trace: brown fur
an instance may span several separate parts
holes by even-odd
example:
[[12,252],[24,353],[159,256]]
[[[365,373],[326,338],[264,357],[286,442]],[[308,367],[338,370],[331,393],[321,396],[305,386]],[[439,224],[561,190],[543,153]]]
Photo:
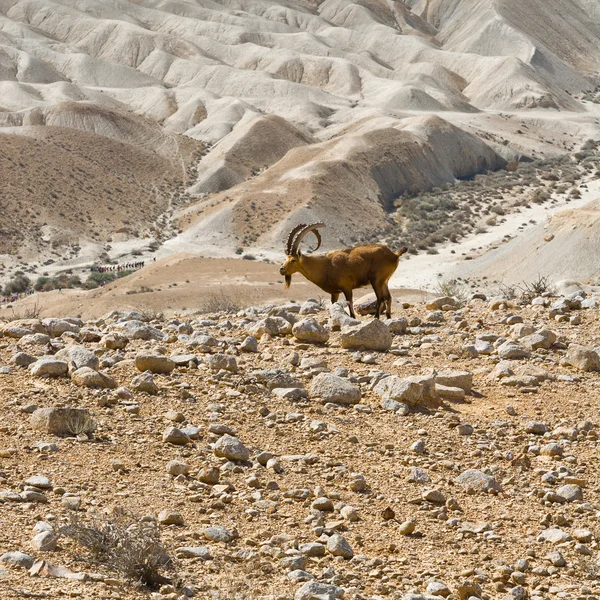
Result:
[[331,251],[323,255],[304,255],[299,251],[294,255],[288,255],[279,272],[286,277],[286,288],[291,282],[291,275],[297,272],[302,274],[310,281],[331,295],[331,301],[336,303],[340,294],[344,295],[349,304],[350,316],[355,317],[352,302],[352,290],[371,284],[377,298],[376,319],[384,306],[386,311],[386,316],[390,319],[392,300],[387,283],[397,267],[400,256],[406,252],[407,248],[402,248],[399,253],[395,253],[385,245],[373,244]]

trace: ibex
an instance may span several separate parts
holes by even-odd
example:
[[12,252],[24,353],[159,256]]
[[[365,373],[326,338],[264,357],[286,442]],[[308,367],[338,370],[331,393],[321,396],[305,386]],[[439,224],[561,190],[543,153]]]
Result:
[[317,228],[324,227],[324,223],[320,222],[308,225],[302,224],[297,226],[290,232],[285,250],[287,257],[280,270],[281,275],[285,276],[285,288],[290,287],[292,274],[298,272],[330,295],[332,303],[337,302],[340,292],[344,294],[349,306],[350,315],[355,318],[352,300],[352,290],[371,284],[377,299],[375,318],[379,318],[382,308],[385,308],[387,318],[391,318],[392,300],[387,283],[397,267],[400,256],[406,252],[408,248],[404,247],[397,254],[388,247],[380,244],[364,245],[331,251],[323,255],[303,255],[299,248],[300,242],[310,231],[317,237],[317,250],[321,244],[321,236]]

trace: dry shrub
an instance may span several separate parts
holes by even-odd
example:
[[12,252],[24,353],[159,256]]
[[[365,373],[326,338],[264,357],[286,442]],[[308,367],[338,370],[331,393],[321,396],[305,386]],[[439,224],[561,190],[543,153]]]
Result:
[[203,298],[198,309],[200,313],[237,313],[242,307],[238,299],[222,291],[218,291],[207,295]]
[[0,318],[0,322],[8,322],[25,319],[39,319],[42,309],[37,300],[34,305],[30,307],[26,307],[19,311],[15,311],[14,307],[11,307],[10,312],[1,316]]
[[448,280],[439,280],[433,292],[438,296],[442,296],[453,297],[461,303],[463,303],[467,301],[469,294],[469,290],[465,284],[455,279]]
[[546,293],[555,294],[556,292],[556,288],[552,280],[547,276],[543,276],[539,275],[538,278],[530,282],[526,282],[524,281],[516,287],[520,292],[521,299],[530,302],[533,298],[541,296]]
[[142,520],[130,512],[117,507],[110,516],[94,515],[88,522],[83,522],[77,513],[71,514],[69,523],[59,529],[59,534],[74,541],[77,545],[86,549],[89,554],[89,561],[107,568],[148,587],[154,588],[173,581],[162,575],[161,570],[174,571],[174,565],[161,542],[159,529],[155,522]]
[[76,437],[81,436],[86,436],[91,437],[96,429],[97,423],[89,413],[80,411],[70,413],[70,416],[65,420],[65,425],[71,435]]
[[152,307],[147,306],[136,310],[142,315],[142,320],[145,322],[149,322],[157,320],[162,320],[164,317],[164,313],[159,309]]

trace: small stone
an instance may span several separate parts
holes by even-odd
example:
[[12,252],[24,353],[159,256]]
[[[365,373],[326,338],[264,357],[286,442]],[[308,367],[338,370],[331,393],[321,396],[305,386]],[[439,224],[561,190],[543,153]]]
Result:
[[48,531],[44,531],[33,537],[32,544],[35,550],[47,552],[51,552],[56,550],[57,544],[57,539],[54,533]]
[[249,459],[250,453],[249,449],[236,437],[226,434],[225,433],[213,446],[213,451],[216,456],[226,458],[233,461],[246,461]]
[[101,372],[99,372],[89,367],[81,367],[71,373],[71,380],[80,387],[107,389],[113,389],[117,387],[116,381],[111,377]]
[[571,539],[571,538],[567,533],[560,529],[556,528],[550,528],[542,531],[538,537],[538,541],[547,541],[553,544],[557,544],[562,543]]
[[390,376],[383,379],[377,383],[373,389],[374,393],[378,395],[382,399],[382,403],[389,400],[411,406],[416,406],[422,403],[424,387],[421,383],[405,378],[401,378],[397,376]]
[[442,398],[453,401],[460,401],[464,400],[466,396],[465,392],[462,388],[456,387],[452,387],[446,386],[436,383],[435,388],[437,394]]
[[72,495],[66,495],[66,494],[61,497],[61,503],[67,508],[71,510],[79,510],[81,507],[82,501],[80,496]]
[[446,499],[445,495],[439,490],[435,489],[425,490],[422,494],[422,498],[427,501],[433,503],[437,504],[441,504],[445,503]]
[[328,402],[345,405],[358,403],[361,398],[361,389],[342,378],[328,373],[320,373],[313,379],[310,390],[311,397],[318,397],[324,402]]
[[244,352],[253,353],[258,353],[258,341],[256,337],[252,336],[247,336],[240,346],[240,350]]
[[158,394],[159,389],[155,382],[153,377],[151,373],[147,372],[139,375],[133,378],[130,386],[133,391],[141,392],[151,394],[149,395],[154,395]]
[[387,507],[382,511],[381,515],[384,520],[393,520],[396,516],[394,511],[391,507]]
[[525,432],[538,435],[542,435],[548,431],[548,427],[547,427],[546,423],[539,421],[529,421],[525,426]]
[[446,597],[450,596],[451,592],[447,585],[440,581],[432,581],[427,585],[426,592],[433,596]]
[[411,451],[417,454],[425,454],[426,450],[426,445],[424,440],[417,440],[417,441],[413,443],[410,447]]
[[347,349],[386,351],[391,347],[393,340],[392,334],[388,326],[378,319],[373,319],[365,323],[361,322],[360,324],[343,327],[340,341],[342,348]]
[[316,542],[311,542],[304,544],[300,544],[298,548],[301,553],[309,557],[321,557],[325,555],[326,549],[324,545],[320,543]]
[[139,372],[149,372],[159,374],[170,374],[176,366],[175,362],[169,358],[160,354],[145,353],[144,352],[136,354],[135,365]]
[[326,497],[317,497],[311,504],[311,508],[321,511],[325,512],[334,511],[334,506],[332,500]]
[[294,600],[340,600],[344,597],[345,593],[343,588],[328,584],[322,583],[315,581],[309,581],[296,591],[294,598]]
[[164,525],[171,525],[184,526],[184,521],[182,516],[180,513],[167,509],[165,509],[158,514],[158,523]]
[[29,366],[29,370],[32,375],[37,377],[41,377],[45,376],[50,377],[58,377],[65,376],[68,371],[68,366],[67,362],[58,360],[53,357],[42,357]]
[[546,556],[546,559],[550,561],[553,566],[561,568],[566,566],[566,561],[562,554],[558,551],[553,551]]
[[583,493],[582,488],[578,485],[571,484],[567,484],[562,486],[556,490],[557,494],[562,497],[568,502],[583,501]]
[[407,520],[400,524],[398,528],[398,532],[400,535],[407,536],[413,534],[416,529],[416,521],[412,520]]
[[189,467],[187,463],[177,460],[172,460],[167,463],[166,468],[166,472],[171,475],[175,477],[182,475],[188,475],[189,471]]
[[557,443],[553,442],[545,445],[541,447],[540,451],[541,455],[553,457],[554,456],[562,456],[563,452],[563,447]]
[[163,433],[162,440],[164,443],[168,443],[176,445],[185,445],[191,442],[190,438],[183,432],[179,429],[175,427],[168,427]]
[[237,373],[238,367],[236,359],[232,356],[227,354],[221,354],[213,354],[206,357],[205,361],[208,367],[214,372],[222,370],[228,371],[233,373]]
[[464,436],[469,436],[473,434],[474,428],[469,424],[459,424],[456,428],[457,431],[459,435]]
[[203,560],[208,560],[212,558],[210,553],[210,549],[207,547],[198,546],[200,547],[182,547],[176,548],[175,553],[177,558],[197,558]]
[[199,472],[197,477],[200,482],[205,483],[210,485],[214,485],[218,484],[220,476],[219,468],[211,467],[203,467]]
[[58,435],[76,435],[80,433],[90,433],[94,431],[95,427],[95,423],[90,412],[86,409],[78,408],[49,407],[38,409],[31,415],[31,424],[33,428],[48,433]]
[[352,558],[354,554],[351,547],[347,541],[342,535],[338,534],[334,534],[328,539],[326,547],[328,552],[334,556],[340,556],[343,558],[348,559]]
[[24,553],[17,551],[10,551],[12,552],[7,552],[0,557],[0,564],[13,568],[30,569],[36,559]]
[[52,489],[52,485],[50,481],[47,477],[43,476],[32,476],[25,480],[25,484],[27,485],[46,490]]
[[222,526],[214,526],[206,529],[202,531],[202,535],[207,539],[217,542],[227,543],[237,538],[237,533]]
[[600,357],[593,349],[577,344],[571,344],[568,349],[567,354],[564,360],[565,364],[573,366],[577,369],[585,372],[596,371],[600,371]]
[[499,492],[503,489],[493,477],[488,475],[477,469],[468,469],[462,473],[456,478],[456,482],[471,490],[487,492]]
[[297,340],[310,343],[326,343],[329,338],[329,331],[325,328],[314,318],[309,317],[299,321],[293,325],[292,333]]

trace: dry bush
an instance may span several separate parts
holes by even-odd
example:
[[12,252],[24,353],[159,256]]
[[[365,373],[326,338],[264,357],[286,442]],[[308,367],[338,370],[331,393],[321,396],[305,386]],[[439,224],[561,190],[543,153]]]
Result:
[[96,429],[97,427],[97,423],[89,413],[78,411],[69,415],[65,422],[65,425],[70,434],[76,437],[85,435],[91,437]]
[[523,281],[522,283],[516,286],[520,293],[520,297],[524,300],[530,302],[533,298],[541,296],[546,293],[555,294],[556,292],[556,288],[553,281],[547,276],[543,276],[539,275],[538,278],[530,282]]
[[74,541],[77,545],[86,549],[89,554],[88,560],[94,564],[101,565],[141,584],[153,588],[173,581],[160,573],[164,570],[174,571],[174,565],[161,542],[159,529],[154,521],[145,521],[130,512],[120,508],[115,508],[110,516],[95,515],[85,523],[77,513],[70,514],[69,523],[59,529],[59,534]]
[[238,299],[235,297],[222,291],[218,291],[207,295],[202,300],[198,309],[200,313],[237,313],[242,307]]
[[465,284],[455,279],[448,280],[439,280],[433,292],[438,296],[444,296],[453,297],[461,303],[463,303],[467,301],[469,294],[469,290]]
[[0,316],[0,322],[9,322],[24,319],[39,319],[42,309],[37,300],[34,305],[29,307],[24,308],[19,311],[15,311],[13,307],[11,307],[10,313]]
[[146,306],[136,310],[142,315],[142,320],[145,322],[149,322],[157,320],[162,320],[164,317],[164,313],[159,309],[153,307]]

